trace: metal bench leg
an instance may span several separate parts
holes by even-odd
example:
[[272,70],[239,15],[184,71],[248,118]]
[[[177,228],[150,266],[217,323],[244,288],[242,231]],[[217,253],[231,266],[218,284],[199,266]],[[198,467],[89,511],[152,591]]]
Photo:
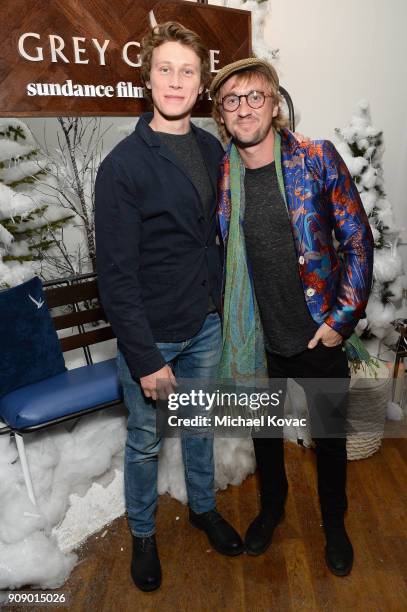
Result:
[[32,483],[31,477],[27,460],[23,438],[21,434],[14,432],[15,439],[18,452],[20,460],[27,492],[30,500],[36,507],[36,501]]

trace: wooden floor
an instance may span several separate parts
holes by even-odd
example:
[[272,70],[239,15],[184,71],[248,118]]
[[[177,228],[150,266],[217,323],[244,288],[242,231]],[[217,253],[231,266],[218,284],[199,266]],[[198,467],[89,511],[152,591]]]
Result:
[[[81,562],[62,589],[68,596],[70,611],[156,611],[160,612],[191,611],[195,612],[224,610],[232,612],[318,610],[378,612],[407,611],[407,439],[385,439],[380,451],[369,459],[349,463],[348,478],[349,509],[346,523],[354,546],[355,561],[352,573],[346,578],[335,577],[326,568],[323,554],[324,544],[316,493],[314,453],[286,442],[286,455],[290,489],[285,520],[276,530],[271,548],[263,555],[255,558],[245,555],[235,558],[224,557],[211,550],[205,535],[188,524],[186,507],[166,496],[160,498],[158,514],[158,543],[163,572],[163,584],[157,592],[145,594],[134,587],[129,572],[131,541],[124,516],[108,526],[105,537],[93,536],[79,552]],[[239,487],[230,487],[218,494],[218,508],[242,534],[257,511],[257,477],[251,476]]]

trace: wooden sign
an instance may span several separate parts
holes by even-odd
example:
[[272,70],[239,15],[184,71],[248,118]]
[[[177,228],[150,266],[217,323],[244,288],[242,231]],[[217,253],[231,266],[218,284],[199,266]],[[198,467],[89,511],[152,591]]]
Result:
[[[198,33],[210,50],[212,74],[224,65],[251,54],[251,12],[176,0],[46,0],[3,0],[0,5],[0,117],[49,116],[126,116],[139,114],[149,108],[140,80],[140,42],[154,22],[176,21]],[[211,103],[206,92],[205,99],[196,105],[194,115],[210,115]]]

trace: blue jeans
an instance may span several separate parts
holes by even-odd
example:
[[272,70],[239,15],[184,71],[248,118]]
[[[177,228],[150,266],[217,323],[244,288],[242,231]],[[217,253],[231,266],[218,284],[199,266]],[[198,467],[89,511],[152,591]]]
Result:
[[[125,403],[129,413],[127,425],[127,437],[125,451],[124,474],[126,506],[130,529],[136,537],[147,537],[155,533],[155,512],[157,504],[157,480],[158,454],[161,444],[161,440],[156,431],[156,409],[155,402],[145,397],[139,383],[132,378],[123,355],[119,351],[118,358],[118,371],[123,390]],[[219,315],[215,313],[210,313],[195,336],[184,341],[172,343],[156,343],[165,360],[172,367],[175,377],[181,379],[195,378],[206,379],[215,378],[221,347],[221,327]],[[213,443],[213,433],[207,432],[191,436],[189,432],[181,431],[182,453],[184,465],[186,485],[189,506],[196,514],[215,509]]]

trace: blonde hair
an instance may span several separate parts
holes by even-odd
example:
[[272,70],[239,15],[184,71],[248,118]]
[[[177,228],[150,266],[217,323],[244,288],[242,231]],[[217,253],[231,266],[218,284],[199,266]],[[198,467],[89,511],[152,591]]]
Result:
[[[209,52],[203,43],[199,35],[193,31],[186,28],[177,22],[170,21],[156,26],[142,39],[141,46],[141,80],[144,86],[150,79],[152,56],[154,49],[167,42],[178,42],[192,49],[199,58],[201,63],[200,72],[201,83],[205,86],[210,82],[210,63]],[[151,91],[145,86],[145,96],[151,100]]]
[[260,75],[266,86],[268,87],[274,103],[279,105],[278,114],[273,118],[272,123],[273,127],[278,130],[289,125],[289,121],[282,109],[282,105],[284,101],[284,97],[280,94],[277,83],[272,79],[269,71],[261,65],[254,67],[248,67],[231,74],[222,84],[217,90],[213,100],[212,116],[217,125],[218,131],[223,142],[226,143],[230,140],[231,136],[225,125],[221,120],[222,116],[221,110],[222,108],[221,103],[220,90],[230,77],[236,77],[239,83],[248,81],[253,76]]

